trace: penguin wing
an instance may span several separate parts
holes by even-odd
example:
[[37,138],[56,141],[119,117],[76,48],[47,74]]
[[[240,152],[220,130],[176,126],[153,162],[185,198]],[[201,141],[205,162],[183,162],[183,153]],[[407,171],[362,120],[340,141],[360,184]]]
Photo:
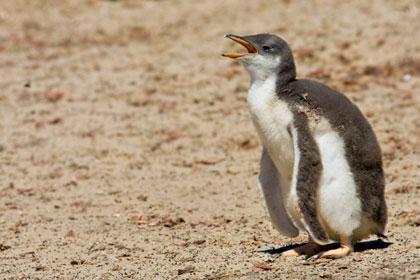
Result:
[[296,237],[300,231],[293,225],[287,212],[286,211],[284,203],[284,198],[282,192],[282,184],[287,184],[281,177],[270,156],[265,147],[264,146],[262,153],[259,180],[259,186],[266,203],[266,209],[275,228],[282,234],[289,237]]
[[310,130],[305,112],[296,112],[294,119],[294,126],[291,131],[294,146],[295,156],[292,185],[292,192],[296,192],[298,200],[298,204],[301,214],[301,220],[309,234],[317,243],[322,244],[328,243],[329,239],[319,219],[317,210],[318,192],[319,184],[323,170],[320,151],[315,139]]

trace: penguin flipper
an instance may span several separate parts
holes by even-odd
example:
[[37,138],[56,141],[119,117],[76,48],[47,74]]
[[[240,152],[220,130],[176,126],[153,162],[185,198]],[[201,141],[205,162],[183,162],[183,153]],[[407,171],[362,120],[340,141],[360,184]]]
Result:
[[265,147],[264,146],[262,153],[259,180],[259,187],[265,200],[266,209],[276,230],[282,234],[289,237],[295,237],[299,234],[299,230],[292,223],[284,205],[284,198],[282,192],[282,184],[287,184],[282,179],[270,156]]
[[292,186],[292,192],[296,193],[298,200],[296,207],[301,216],[301,220],[309,234],[317,244],[325,244],[329,242],[329,238],[320,221],[317,210],[318,190],[319,184],[323,169],[320,152],[317,144],[311,133],[306,116],[304,112],[297,112],[294,119],[294,126],[291,130],[291,134],[293,141],[295,157]]

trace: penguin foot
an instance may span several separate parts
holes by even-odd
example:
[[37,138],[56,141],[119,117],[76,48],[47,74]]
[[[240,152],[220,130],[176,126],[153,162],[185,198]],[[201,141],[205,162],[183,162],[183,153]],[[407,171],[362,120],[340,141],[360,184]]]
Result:
[[321,258],[328,259],[336,259],[344,257],[348,255],[353,251],[352,238],[352,237],[343,236],[342,235],[340,245],[341,243],[341,247],[337,249],[334,249],[321,252],[307,259],[307,261],[314,261]]
[[310,242],[306,244],[293,249],[288,250],[283,252],[281,255],[282,256],[298,256],[302,255],[311,256],[317,253],[321,250],[321,246],[315,243]]
[[346,256],[352,252],[352,250],[350,247],[346,246],[339,247],[341,248],[321,252],[307,259],[308,262],[313,261],[314,261],[321,258],[330,259],[336,259],[341,258]]

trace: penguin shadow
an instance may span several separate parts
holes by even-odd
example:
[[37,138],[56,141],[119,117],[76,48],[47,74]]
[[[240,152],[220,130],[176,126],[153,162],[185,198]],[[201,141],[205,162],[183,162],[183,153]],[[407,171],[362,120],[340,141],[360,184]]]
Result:
[[[357,252],[362,252],[368,250],[375,250],[384,249],[388,247],[394,243],[390,242],[386,242],[380,239],[376,239],[378,240],[373,240],[369,241],[359,242],[354,245],[354,251]],[[308,243],[302,243],[298,244],[294,244],[278,248],[274,248],[265,250],[258,251],[258,252],[271,254],[272,255],[280,255],[284,252],[301,246],[306,244]],[[321,248],[322,251],[325,251],[339,248],[340,246],[341,245],[337,242],[335,242],[330,244],[324,245]]]

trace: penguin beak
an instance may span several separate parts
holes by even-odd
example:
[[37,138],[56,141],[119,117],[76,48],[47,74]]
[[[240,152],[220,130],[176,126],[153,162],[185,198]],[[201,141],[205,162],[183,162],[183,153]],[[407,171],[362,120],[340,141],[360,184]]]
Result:
[[252,44],[246,41],[241,37],[236,35],[228,34],[229,35],[225,35],[225,37],[231,39],[236,42],[244,46],[248,51],[248,53],[223,53],[222,56],[232,58],[236,58],[241,57],[245,55],[254,55],[258,54],[258,49]]

